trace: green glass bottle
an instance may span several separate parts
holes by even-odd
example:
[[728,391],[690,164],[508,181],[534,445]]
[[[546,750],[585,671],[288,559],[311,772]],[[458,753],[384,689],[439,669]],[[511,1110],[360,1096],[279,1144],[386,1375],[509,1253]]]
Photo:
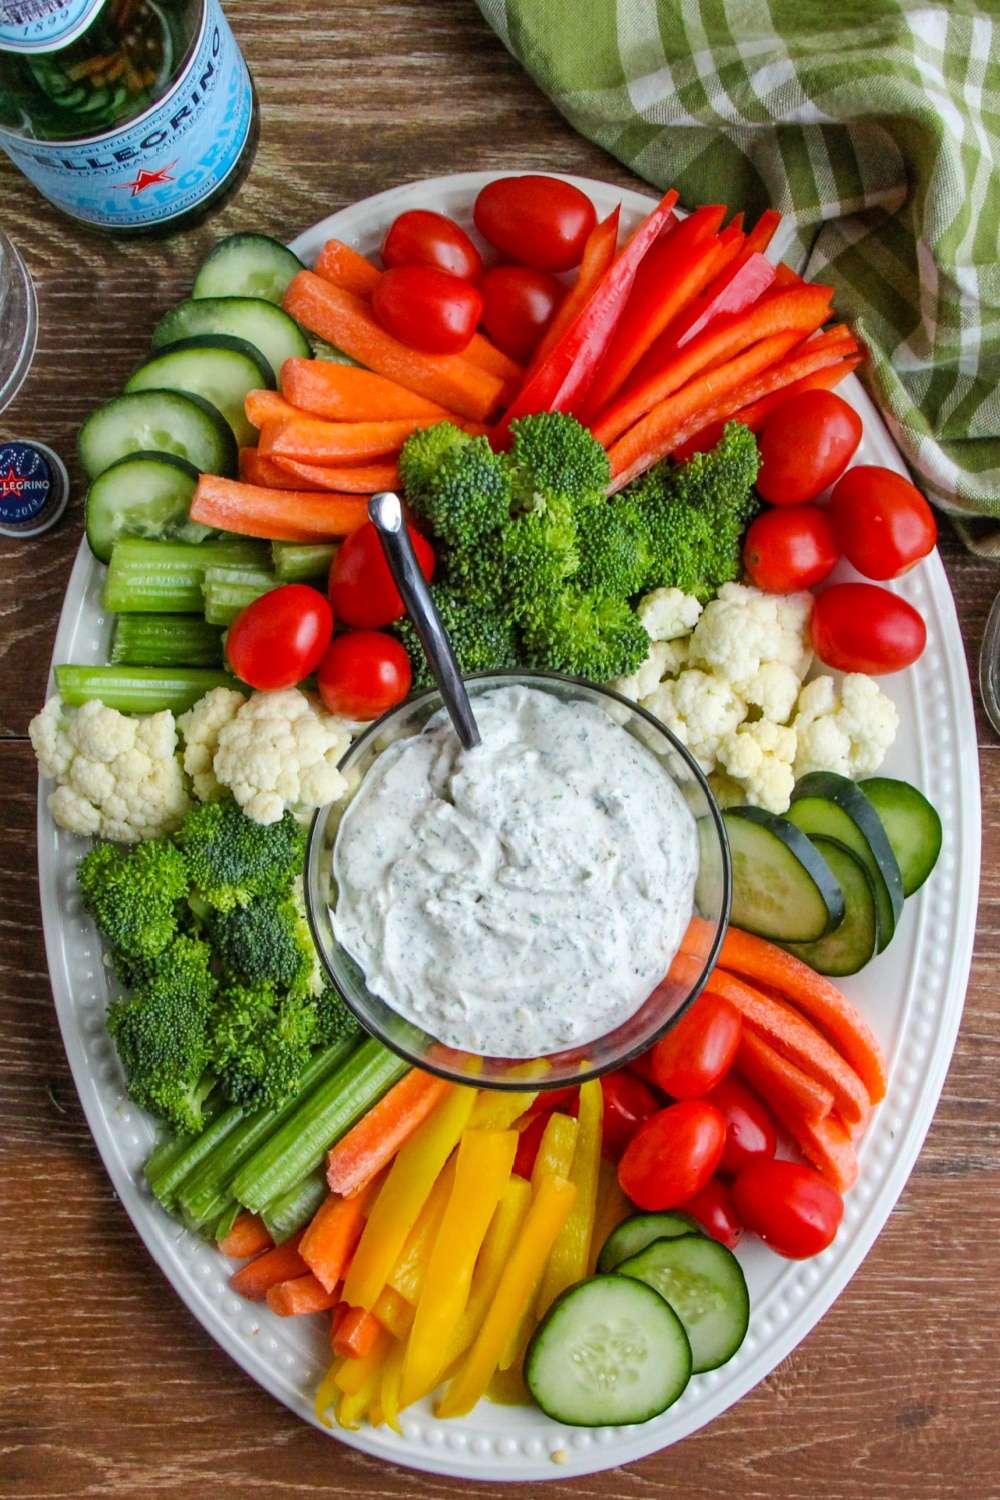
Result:
[[0,146],[50,201],[81,222],[116,233],[164,233],[191,226],[235,193],[252,165],[260,124],[253,82],[217,0],[0,0]]

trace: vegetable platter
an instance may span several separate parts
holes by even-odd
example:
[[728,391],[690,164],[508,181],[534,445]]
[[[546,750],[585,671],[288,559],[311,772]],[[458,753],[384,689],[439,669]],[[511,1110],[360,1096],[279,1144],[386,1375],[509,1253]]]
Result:
[[[899,731],[882,773],[910,781],[933,798],[943,825],[942,858],[917,900],[908,902],[892,946],[842,986],[871,1024],[890,1064],[889,1090],[860,1146],[860,1178],[847,1197],[843,1224],[831,1247],[809,1261],[784,1261],[751,1236],[738,1247],[752,1302],[749,1333],[736,1355],[723,1367],[694,1377],[682,1397],[661,1416],[636,1427],[564,1428],[535,1409],[480,1403],[466,1418],[438,1420],[425,1400],[402,1414],[403,1436],[386,1427],[334,1432],[339,1439],[376,1457],[434,1473],[486,1480],[537,1480],[591,1473],[642,1458],[698,1430],[751,1390],[808,1334],[852,1276],[887,1220],[917,1157],[940,1094],[960,1020],[973,943],[980,840],[980,800],[972,699],[957,617],[943,567],[936,551],[923,566],[888,586],[919,609],[928,627],[927,647],[913,666],[892,676],[887,686],[900,716]],[[314,1392],[328,1361],[326,1330],[310,1318],[282,1319],[239,1298],[229,1287],[230,1265],[214,1245],[180,1230],[154,1200],[141,1171],[155,1136],[152,1121],[129,1102],[104,1016],[108,995],[99,942],[74,885],[79,842],[57,828],[40,796],[38,838],[42,911],[54,997],[67,1053],[87,1119],[115,1188],[153,1257],[201,1324],[247,1373],[304,1420],[315,1422]],[[334,235],[365,255],[377,252],[388,225],[407,208],[435,209],[470,229],[474,196],[497,174],[467,173],[412,184],[375,196],[329,217],[300,236],[291,247],[309,266],[326,240]],[[54,651],[55,662],[106,662],[112,622],[100,609],[101,568],[83,542],[69,583]],[[906,472],[889,434],[855,376],[838,388],[864,422],[858,462]],[[647,197],[593,181],[569,178],[591,197],[601,217],[621,202],[623,229],[631,231],[654,205]],[[843,562],[833,579],[854,577]]]

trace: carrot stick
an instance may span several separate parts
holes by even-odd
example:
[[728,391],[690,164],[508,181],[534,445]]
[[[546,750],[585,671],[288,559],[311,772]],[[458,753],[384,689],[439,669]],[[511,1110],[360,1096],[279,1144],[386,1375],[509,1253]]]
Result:
[[848,1125],[859,1122],[866,1117],[870,1102],[863,1082],[853,1069],[815,1026],[797,1011],[717,967],[709,978],[706,988],[736,1005],[743,1015],[744,1026],[757,1033],[775,1049],[832,1092],[835,1107]]
[[723,942],[719,962],[725,968],[749,979],[765,983],[790,1001],[825,1032],[860,1077],[873,1104],[884,1098],[887,1085],[887,1068],[879,1043],[867,1022],[837,987],[798,958],[764,939],[731,927]]
[[397,455],[406,438],[414,431],[433,425],[433,419],[409,418],[385,421],[333,422],[297,412],[291,418],[265,422],[259,444],[262,454],[269,457],[287,457],[303,462],[343,466]]
[[277,489],[370,495],[381,490],[398,489],[400,485],[398,466],[393,460],[339,467],[306,464],[284,458],[273,459],[261,454],[257,447],[241,449],[239,455],[239,476],[245,483]]
[[316,274],[359,297],[370,298],[382,274],[366,257],[338,239],[334,238],[326,242],[318,255],[314,268]]
[[[855,355],[807,375],[732,413],[728,419],[745,425],[753,432],[759,432],[776,409],[793,396],[809,390],[833,390],[861,361],[861,355]],[[676,462],[684,462],[696,452],[711,450],[722,436],[724,422],[718,421],[702,427],[684,442],[683,446],[673,449],[671,456]]]
[[327,1159],[327,1180],[332,1192],[348,1195],[357,1192],[394,1158],[399,1149],[454,1085],[418,1069],[411,1069],[329,1151]]
[[344,1278],[353,1252],[359,1240],[374,1198],[375,1185],[371,1183],[351,1196],[333,1193],[323,1202],[304,1232],[299,1246],[301,1257],[326,1290],[331,1291]]
[[285,419],[298,415],[296,407],[276,391],[264,389],[251,391],[246,396],[244,406],[246,416],[253,426],[261,428],[265,421]]
[[333,541],[348,535],[367,520],[367,502],[364,496],[270,489],[210,475],[201,475],[192,500],[190,517],[203,524],[239,534],[280,541]]
[[309,272],[298,272],[284,294],[283,308],[307,327],[371,369],[474,421],[484,422],[502,401],[505,381],[460,356],[429,355],[410,349],[380,327],[365,301]]
[[615,256],[621,208],[620,203],[606,219],[597,224],[586,241],[576,280],[568,291],[534,353],[525,378],[530,378],[575,319],[610,266]]
[[699,376],[657,405],[623,434],[609,449],[612,478],[610,492],[615,492],[670,452],[677,442],[685,424],[725,393],[734,390],[779,361],[802,337],[798,330],[763,339],[734,358]]
[[859,1165],[851,1135],[834,1113],[815,1123],[808,1123],[791,1111],[786,1119],[781,1105],[774,1104],[774,1113],[808,1162],[833,1184],[841,1193],[845,1193],[857,1180]]
[[327,1310],[335,1305],[339,1296],[339,1290],[328,1291],[312,1273],[306,1274],[283,1281],[267,1289],[266,1298],[269,1308],[280,1316],[291,1316]]
[[753,1030],[743,1028],[734,1064],[738,1071],[768,1103],[777,1105],[776,1100],[808,1124],[815,1124],[833,1110],[834,1101],[832,1092],[781,1054]]
[[373,1312],[348,1305],[337,1321],[330,1338],[335,1355],[362,1358],[372,1349],[383,1327]]
[[238,1215],[229,1232],[217,1245],[223,1254],[231,1258],[243,1258],[255,1256],[274,1245],[272,1237],[260,1217],[247,1210],[242,1210]]
[[283,362],[280,380],[282,394],[292,407],[326,419],[352,422],[417,417],[425,417],[435,420],[454,419],[454,414],[440,404],[418,395],[386,377],[365,369],[326,361],[292,357]]
[[306,1274],[309,1268],[302,1259],[298,1249],[300,1236],[297,1235],[260,1255],[232,1275],[229,1284],[233,1291],[250,1300],[264,1300],[269,1288],[281,1282]]

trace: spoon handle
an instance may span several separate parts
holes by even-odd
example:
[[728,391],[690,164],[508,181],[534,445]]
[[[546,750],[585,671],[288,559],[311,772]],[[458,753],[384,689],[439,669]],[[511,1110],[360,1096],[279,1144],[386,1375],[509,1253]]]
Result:
[[392,575],[412,621],[463,749],[469,750],[480,744],[480,734],[452,646],[418,562],[409,532],[404,524],[400,500],[394,492],[381,492],[371,496],[368,507],[369,516],[375,526]]

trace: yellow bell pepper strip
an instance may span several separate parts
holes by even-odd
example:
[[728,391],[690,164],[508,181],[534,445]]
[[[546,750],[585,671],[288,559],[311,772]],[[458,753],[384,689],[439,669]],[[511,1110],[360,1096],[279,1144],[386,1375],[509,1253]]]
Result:
[[600,1164],[595,1220],[587,1271],[588,1276],[594,1274],[598,1257],[604,1244],[614,1229],[635,1211],[635,1207],[620,1185],[616,1164],[602,1157]]
[[404,1407],[412,1402],[439,1370],[441,1355],[457,1328],[468,1299],[474,1266],[491,1220],[511,1174],[517,1143],[516,1131],[465,1130],[458,1147],[453,1188],[430,1259],[407,1346],[400,1400]]
[[409,1234],[439,1175],[466,1126],[476,1097],[476,1090],[457,1086],[441,1102],[399,1151],[369,1216],[344,1283],[343,1296],[351,1305],[371,1309],[389,1277]]
[[454,1178],[455,1158],[454,1153],[439,1176],[407,1239],[392,1271],[387,1285],[394,1289],[414,1308],[418,1301],[432,1250],[447,1204]]
[[569,1177],[577,1137],[578,1123],[574,1117],[553,1111],[546,1124],[532,1171],[531,1181],[533,1192],[537,1192],[540,1183],[546,1176],[553,1175]]
[[546,1267],[535,1308],[535,1315],[539,1321],[560,1293],[586,1276],[593,1230],[600,1168],[603,1127],[603,1093],[599,1080],[591,1080],[580,1087],[577,1138],[568,1178],[578,1188],[573,1208],[554,1246]]
[[414,1318],[414,1306],[388,1283],[380,1293],[372,1310],[374,1315],[382,1325],[398,1340],[405,1340],[409,1333]]
[[571,1209],[577,1189],[569,1180],[552,1173],[541,1182],[531,1205],[521,1234],[504,1270],[495,1296],[476,1340],[436,1409],[438,1417],[460,1416],[470,1411],[485,1392],[510,1334],[532,1302],[537,1284],[552,1247]]
[[317,1389],[315,1400],[315,1411],[317,1418],[322,1425],[331,1430],[333,1425],[328,1419],[326,1414],[330,1406],[339,1398],[342,1393],[336,1378],[344,1361],[338,1357],[331,1364]]
[[343,1394],[355,1395],[365,1388],[373,1371],[381,1371],[382,1362],[393,1342],[391,1337],[385,1329],[379,1329],[376,1339],[367,1353],[362,1356],[348,1356],[341,1361],[340,1367],[334,1379],[336,1385]]
[[495,1371],[487,1387],[486,1395],[492,1403],[507,1406],[531,1406],[535,1404],[525,1384],[522,1369],[522,1362],[519,1360],[507,1369]]
[[399,1394],[405,1354],[405,1344],[397,1341],[390,1350],[383,1365],[381,1385],[379,1395],[382,1416],[386,1424],[402,1437],[403,1431],[399,1418]]
[[537,1092],[525,1092],[499,1093],[495,1091],[480,1090],[469,1121],[469,1129],[506,1131],[526,1112],[537,1097]]

